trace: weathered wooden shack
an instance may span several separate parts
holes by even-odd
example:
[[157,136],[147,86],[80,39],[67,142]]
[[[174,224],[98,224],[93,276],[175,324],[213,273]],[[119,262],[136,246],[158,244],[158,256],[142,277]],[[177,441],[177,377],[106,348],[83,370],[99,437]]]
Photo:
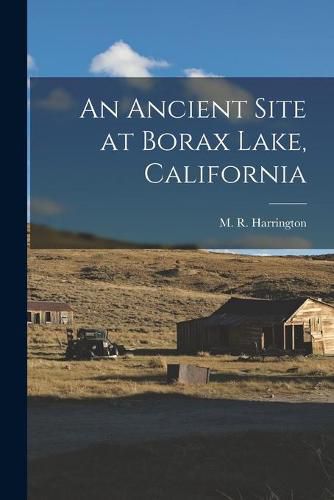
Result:
[[228,353],[251,353],[263,351],[275,351],[309,353],[324,355],[334,355],[334,306],[317,299],[304,297],[295,299],[281,300],[231,298],[222,306],[210,316],[177,323],[177,348],[180,353],[190,354],[202,351]]
[[44,301],[28,301],[27,306],[27,324],[73,324],[73,309],[69,304],[56,302]]

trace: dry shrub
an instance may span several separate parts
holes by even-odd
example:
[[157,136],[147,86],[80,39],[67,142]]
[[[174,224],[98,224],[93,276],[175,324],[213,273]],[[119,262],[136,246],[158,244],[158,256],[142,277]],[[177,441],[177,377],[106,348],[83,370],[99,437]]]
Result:
[[149,368],[154,368],[163,369],[163,370],[167,369],[167,364],[165,360],[165,359],[160,356],[156,356],[152,358],[151,358],[149,362]]
[[122,355],[122,359],[130,359],[134,358],[134,354],[132,353],[126,353],[123,357]]
[[80,271],[80,277],[86,279],[90,280],[103,281],[111,281],[115,278],[115,273],[110,266],[102,265],[91,265],[87,266],[83,266]]
[[324,377],[328,375],[326,372],[326,371],[321,370],[317,369],[319,370],[312,370],[307,373],[307,376],[322,377]]
[[198,353],[197,351],[197,356],[202,357],[210,357],[210,353],[205,351],[199,351]]
[[294,357],[294,360],[297,362],[305,363],[304,362],[308,359],[303,355],[298,355]]

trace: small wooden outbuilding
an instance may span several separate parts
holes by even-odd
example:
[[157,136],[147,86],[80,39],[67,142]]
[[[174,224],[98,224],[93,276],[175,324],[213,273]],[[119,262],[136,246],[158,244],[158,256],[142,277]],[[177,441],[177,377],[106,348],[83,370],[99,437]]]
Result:
[[222,306],[210,316],[177,323],[177,348],[180,353],[191,354],[201,351],[228,353],[251,353],[263,351],[277,350],[289,352],[312,353],[322,355],[334,355],[334,306],[317,299],[303,298],[277,300],[231,298]]
[[46,301],[28,301],[27,306],[27,324],[73,324],[73,309],[69,304],[56,302]]

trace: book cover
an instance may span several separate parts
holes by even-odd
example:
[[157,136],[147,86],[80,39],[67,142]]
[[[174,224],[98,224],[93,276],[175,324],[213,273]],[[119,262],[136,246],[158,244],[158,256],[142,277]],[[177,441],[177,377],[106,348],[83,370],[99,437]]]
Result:
[[334,496],[334,286],[333,160],[334,72],[332,61],[334,7],[331,1],[274,3],[238,1],[180,2],[77,0],[50,2],[30,0],[28,4],[28,284],[27,296],[28,418],[28,499],[33,500],[168,500],[256,500],[328,500]]

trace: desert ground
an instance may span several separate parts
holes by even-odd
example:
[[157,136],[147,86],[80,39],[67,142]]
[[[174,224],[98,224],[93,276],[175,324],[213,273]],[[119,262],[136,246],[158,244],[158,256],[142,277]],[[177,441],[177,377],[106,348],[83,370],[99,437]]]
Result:
[[[175,322],[210,314],[231,296],[271,298],[286,298],[298,295],[318,297],[334,303],[333,256],[321,258],[243,256],[184,250],[29,250],[28,296],[33,300],[52,300],[70,303],[74,310],[76,326],[98,326],[110,329],[112,339],[130,349],[129,353],[115,360],[85,361],[65,361],[64,354],[66,343],[65,328],[34,325],[29,328],[27,341],[28,359],[28,412],[29,498],[46,500],[55,498],[140,499],[207,499],[211,498],[316,500],[334,498],[333,468],[334,412],[334,358],[298,357],[269,358],[244,361],[229,355],[213,356],[200,351],[196,356],[177,356]],[[166,383],[166,365],[171,362],[185,362],[211,368],[211,384],[196,386]],[[305,469],[305,474],[291,475],[291,467]],[[151,477],[151,470],[161,478],[159,482]],[[314,477],[313,488],[307,474]]]

